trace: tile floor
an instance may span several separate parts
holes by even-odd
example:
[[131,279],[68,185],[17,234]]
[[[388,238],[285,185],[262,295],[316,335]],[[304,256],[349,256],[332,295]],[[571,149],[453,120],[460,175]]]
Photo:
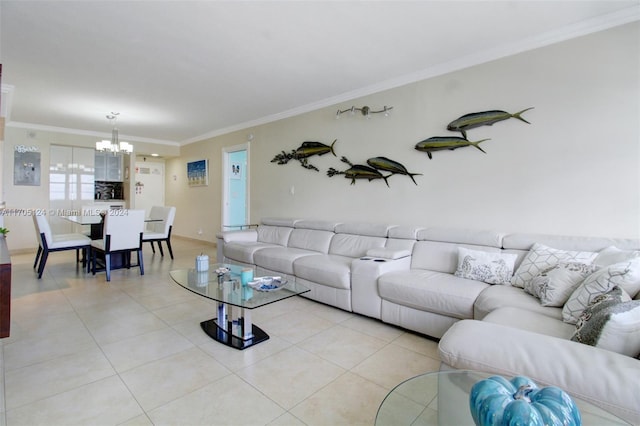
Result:
[[111,283],[106,283],[104,273],[93,276],[76,267],[74,252],[51,253],[43,278],[38,281],[32,268],[34,254],[13,255],[12,316],[11,337],[0,340],[4,405],[0,424],[13,425],[339,425],[373,425],[378,407],[387,393],[401,381],[421,373],[440,369],[436,342],[392,326],[298,297],[253,310],[253,320],[270,334],[270,340],[242,352],[214,342],[200,330],[199,322],[212,317],[215,304],[174,284],[167,273],[172,269],[191,267],[197,254],[204,252],[215,258],[215,247],[177,238],[173,239],[175,259],[153,255],[147,244],[145,248],[145,275],[140,277],[137,269],[113,271]]

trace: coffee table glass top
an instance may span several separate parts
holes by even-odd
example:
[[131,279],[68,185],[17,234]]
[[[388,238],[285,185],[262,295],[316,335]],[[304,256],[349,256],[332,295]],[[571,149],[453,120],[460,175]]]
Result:
[[[469,395],[472,386],[477,382],[494,375],[482,372],[459,370],[451,370],[428,373],[409,379],[395,387],[385,398],[379,408],[375,422],[375,426],[426,425],[443,425],[474,426],[469,405]],[[581,414],[583,426],[628,425],[625,421],[588,402],[572,397]]]
[[[182,269],[171,271],[170,276],[179,285],[193,292],[210,299],[231,305],[249,309],[253,309],[310,291],[307,287],[297,284],[291,277],[286,277],[287,283],[276,291],[260,291],[247,286],[242,286],[240,282],[240,273],[245,267],[237,265],[216,263],[209,265],[209,271],[199,272],[194,269]],[[230,271],[219,279],[216,269],[227,267]]]

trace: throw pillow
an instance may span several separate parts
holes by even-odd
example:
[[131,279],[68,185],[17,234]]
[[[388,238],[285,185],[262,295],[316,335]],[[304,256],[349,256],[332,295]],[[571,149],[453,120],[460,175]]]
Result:
[[592,263],[602,267],[603,267],[622,262],[640,256],[640,251],[632,250],[622,250],[614,246],[610,246],[600,251]]
[[467,249],[463,247],[458,247],[458,265],[454,274],[459,277],[481,281],[491,284],[508,284],[512,276],[515,262],[517,258],[516,254],[480,251]]
[[615,287],[611,292],[596,297],[593,304],[584,310],[576,325],[576,331],[571,340],[613,351],[633,357],[640,355],[640,301],[624,301],[624,293],[619,287]]
[[565,263],[563,262],[544,270],[529,282],[525,284],[524,291],[539,298],[542,306],[558,307],[562,307],[569,298],[575,289],[589,276],[599,269],[599,266],[573,262]]
[[542,271],[556,265],[561,262],[571,262],[591,264],[598,253],[592,252],[567,251],[552,248],[539,243],[535,243],[525,257],[511,280],[511,284],[516,287],[524,288],[525,284],[530,281]]
[[586,278],[583,282],[571,295],[563,308],[563,320],[568,323],[572,324],[576,323],[580,315],[593,301],[597,296],[608,292],[616,286],[620,287],[627,295],[635,295],[640,287],[640,258],[633,258],[633,259],[608,266],[599,270]]

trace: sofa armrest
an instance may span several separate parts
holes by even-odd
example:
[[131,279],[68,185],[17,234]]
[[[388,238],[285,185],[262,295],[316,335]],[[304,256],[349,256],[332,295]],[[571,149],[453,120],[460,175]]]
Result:
[[559,338],[522,330],[498,324],[474,320],[463,320],[453,325],[442,337],[439,344],[439,351],[442,362],[457,369],[468,369],[510,376],[521,375],[527,376],[542,386],[557,386],[578,398],[585,400],[634,424],[640,424],[640,382],[637,375],[640,370],[640,360],[610,351]]
[[221,239],[225,242],[257,242],[258,236],[256,229],[246,229],[248,230],[233,231],[229,231],[221,232],[216,235],[217,239]]
[[385,273],[389,272],[409,269],[411,260],[411,256],[407,256],[394,260],[387,259],[376,257],[370,257],[353,260],[351,264],[351,303],[353,312],[372,317],[377,319],[381,319],[381,312],[382,300],[379,295],[378,286],[378,278]]
[[411,256],[411,250],[397,250],[385,248],[374,248],[367,250],[366,255],[368,257],[380,258],[384,259],[395,260]]

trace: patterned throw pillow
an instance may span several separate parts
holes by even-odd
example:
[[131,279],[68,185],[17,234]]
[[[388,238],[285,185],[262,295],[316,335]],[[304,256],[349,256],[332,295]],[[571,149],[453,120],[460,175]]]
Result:
[[570,262],[566,263],[563,262],[544,270],[530,281],[525,284],[524,291],[540,299],[541,306],[562,307],[569,298],[575,289],[583,282],[585,278],[597,271],[599,267],[595,265],[589,265],[581,263]]
[[640,288],[640,258],[634,258],[630,260],[614,264],[599,270],[586,278],[583,282],[571,295],[563,308],[563,321],[571,324],[575,324],[583,311],[590,305],[597,296],[608,292],[618,285],[627,295],[635,295]]
[[516,287],[524,288],[525,284],[530,281],[541,272],[561,262],[574,262],[578,263],[591,264],[594,259],[598,254],[594,252],[588,252],[568,251],[556,249],[537,243],[535,243],[525,257],[511,280],[511,284]]
[[458,266],[454,274],[459,277],[481,281],[491,284],[509,284],[512,275],[517,254],[513,254],[472,250],[462,247],[458,247]]
[[629,298],[619,287],[615,287],[610,292],[597,296],[592,304],[583,311],[576,325],[576,331],[571,340],[609,350],[633,357],[640,355],[640,301],[623,301]]

